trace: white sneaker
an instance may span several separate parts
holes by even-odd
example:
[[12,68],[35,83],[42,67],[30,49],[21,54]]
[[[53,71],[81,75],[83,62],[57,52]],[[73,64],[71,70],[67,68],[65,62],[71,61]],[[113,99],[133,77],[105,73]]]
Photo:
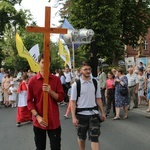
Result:
[[21,126],[21,123],[17,123],[16,126],[19,127]]
[[62,116],[66,119],[68,119],[70,117],[66,115]]
[[66,106],[68,104],[65,102],[63,102],[59,105],[62,106]]

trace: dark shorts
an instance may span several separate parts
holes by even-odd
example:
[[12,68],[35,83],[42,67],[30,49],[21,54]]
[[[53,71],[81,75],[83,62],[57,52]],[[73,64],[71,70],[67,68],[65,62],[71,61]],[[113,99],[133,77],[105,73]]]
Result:
[[89,116],[85,115],[77,115],[77,118],[79,122],[78,125],[77,130],[77,134],[80,140],[81,140],[85,141],[87,137],[87,134],[88,132],[89,140],[91,140],[91,142],[99,142],[100,130],[100,125],[101,121],[100,120],[100,116],[98,115],[89,115],[91,116],[87,115]]

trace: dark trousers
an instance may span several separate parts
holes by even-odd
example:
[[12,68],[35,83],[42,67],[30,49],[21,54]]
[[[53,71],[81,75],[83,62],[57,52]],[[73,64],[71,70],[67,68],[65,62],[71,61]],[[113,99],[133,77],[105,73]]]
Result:
[[101,95],[102,97],[101,98],[104,106],[105,105],[106,105],[105,92],[106,89],[101,89]]
[[4,93],[2,93],[2,102],[1,100],[0,105],[4,105]]
[[111,109],[111,105],[113,102],[113,113],[116,114],[115,107],[115,89],[108,89],[107,92],[107,103],[106,110],[106,114],[109,114]]
[[69,82],[65,84],[65,90],[64,88],[65,93],[65,97],[64,102],[69,102],[68,91],[70,87],[70,82]]
[[44,130],[37,127],[33,126],[34,136],[36,137],[34,137],[36,148],[36,150],[45,150],[46,148],[46,134],[47,132],[50,142],[50,146],[51,150],[61,150],[61,127],[58,128],[53,130]]

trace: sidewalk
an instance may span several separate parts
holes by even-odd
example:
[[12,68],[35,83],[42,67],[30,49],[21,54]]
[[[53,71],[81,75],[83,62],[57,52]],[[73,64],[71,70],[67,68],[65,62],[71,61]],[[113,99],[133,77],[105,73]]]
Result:
[[139,106],[137,106],[139,107],[132,110],[129,110],[133,112],[134,112],[145,115],[145,117],[150,118],[150,112],[148,112],[146,111],[148,107],[149,106],[145,106],[144,104]]

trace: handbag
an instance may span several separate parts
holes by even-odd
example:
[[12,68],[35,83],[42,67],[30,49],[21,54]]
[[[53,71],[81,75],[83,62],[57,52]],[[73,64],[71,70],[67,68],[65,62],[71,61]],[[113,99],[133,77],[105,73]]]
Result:
[[120,94],[123,96],[127,96],[128,94],[128,89],[129,88],[125,87],[122,86],[120,90]]

